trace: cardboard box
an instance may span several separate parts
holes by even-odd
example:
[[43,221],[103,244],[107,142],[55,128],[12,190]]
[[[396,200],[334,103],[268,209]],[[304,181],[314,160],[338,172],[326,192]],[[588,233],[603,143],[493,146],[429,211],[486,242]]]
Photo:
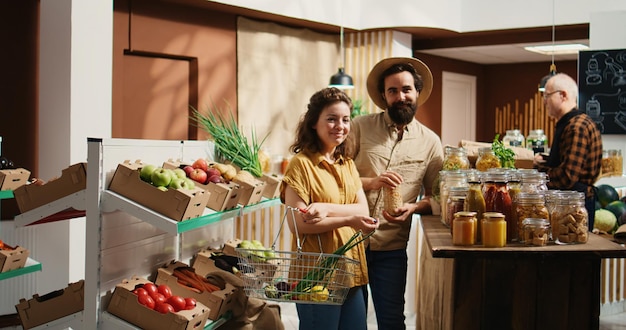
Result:
[[270,199],[278,198],[280,195],[280,186],[282,179],[278,175],[274,174],[270,175],[264,174],[260,179],[265,182],[265,186],[262,193],[262,197]]
[[30,251],[20,246],[16,246],[15,249],[0,249],[0,273],[9,271],[17,269],[24,267],[29,256]]
[[206,186],[211,195],[207,203],[207,207],[219,212],[232,209],[237,207],[240,197],[241,189],[240,185],[234,182],[230,182],[228,183],[210,183]]
[[[206,207],[219,212],[232,209],[237,207],[240,195],[240,185],[233,182],[229,183],[215,183],[203,184],[196,182],[194,182],[196,186],[201,188],[209,192],[209,198]],[[164,163],[162,167],[171,169],[180,168],[191,164],[187,164],[171,159]]]
[[29,329],[52,321],[84,310],[84,280],[69,284],[67,288],[54,291],[42,296],[35,294],[32,299],[28,300],[22,298],[19,303],[15,306],[21,321],[23,329]]
[[205,249],[198,252],[195,257],[193,261],[192,267],[194,268],[196,273],[202,276],[205,276],[212,272],[216,271],[223,270],[215,265],[215,261],[211,258],[211,254],[215,252],[222,252],[221,250],[209,249]]
[[253,182],[246,182],[239,180],[236,177],[233,181],[239,185],[241,190],[240,193],[240,197],[237,203],[243,206],[253,205],[261,201],[263,191],[265,187],[265,182],[261,180],[255,178]]
[[10,169],[0,170],[0,190],[14,190],[21,186],[25,185],[27,183],[30,176],[30,171],[22,168],[18,168],[16,169]]
[[208,202],[210,193],[201,188],[197,187],[193,190],[181,189],[170,189],[163,191],[152,185],[141,180],[139,172],[143,164],[139,162],[131,163],[127,161],[118,165],[110,184],[109,189],[165,216],[178,221],[182,221],[196,218],[202,215]]
[[42,185],[37,185],[31,184],[21,186],[14,191],[14,196],[21,213],[26,212],[64,197],[86,189],[86,177],[87,163],[76,163],[62,170],[62,175],[58,178],[50,180]]
[[[529,149],[518,147],[510,147],[515,153],[515,167],[519,169],[532,169],[533,167],[534,152]],[[478,157],[478,149],[485,147],[491,147],[492,143],[477,142],[464,140],[461,140],[458,146],[466,149],[469,160],[472,168],[475,168],[475,163]]]
[[[131,292],[137,287],[135,286],[150,282],[146,279],[135,277],[129,280],[125,280],[116,286],[107,309],[108,312],[142,329],[194,330],[204,329],[209,313],[209,308],[200,302],[198,302],[195,308],[190,310],[182,310],[175,313],[169,313],[163,314],[155,310],[150,309],[139,303],[136,295]],[[180,295],[185,298],[189,296]]]
[[174,269],[181,267],[190,267],[186,264],[179,261],[173,261],[158,269],[157,277],[155,282],[157,285],[162,284],[166,284],[171,288],[174,295],[179,295],[185,297],[191,297],[195,299],[208,307],[210,311],[208,318],[212,320],[217,320],[223,315],[237,306],[237,302],[234,296],[238,289],[230,283],[225,283],[224,288],[221,290],[212,292],[204,291],[200,293],[194,291],[189,288],[178,283],[178,279],[174,274]]
[[[260,260],[254,257],[249,257],[247,263],[254,267],[254,272],[246,274],[246,276],[257,276],[263,278],[273,278],[279,266],[281,265],[282,261],[281,259],[276,259]],[[224,245],[223,252],[224,254],[236,256],[242,256],[236,250],[239,244],[243,241],[239,239],[235,239],[227,241]],[[249,249],[252,251],[258,251],[255,249]]]

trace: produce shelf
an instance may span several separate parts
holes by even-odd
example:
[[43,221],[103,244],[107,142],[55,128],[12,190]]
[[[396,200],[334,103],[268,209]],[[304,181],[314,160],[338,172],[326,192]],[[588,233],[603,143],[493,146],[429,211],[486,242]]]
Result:
[[280,204],[280,199],[265,199],[256,204],[243,207],[239,206],[231,210],[219,212],[206,208],[202,216],[192,219],[182,221],[178,221],[162,215],[110,190],[105,190],[102,195],[102,209],[109,213],[118,210],[128,213],[170,234],[179,234],[205,226],[223,220],[228,219],[275,205]]
[[11,190],[3,190],[1,191],[0,192],[0,199],[9,199],[14,198],[13,191]]
[[34,330],[47,329],[47,330],[52,329],[79,329],[88,328],[82,326],[83,312],[81,311],[49,322],[32,328],[30,329]]
[[25,226],[39,223],[64,220],[74,218],[85,216],[85,189],[61,198],[52,202],[39,207],[16,216],[14,218],[16,226]]
[[0,273],[0,280],[4,280],[6,279],[24,275],[42,270],[42,264],[30,258],[28,258],[24,267],[9,271]]

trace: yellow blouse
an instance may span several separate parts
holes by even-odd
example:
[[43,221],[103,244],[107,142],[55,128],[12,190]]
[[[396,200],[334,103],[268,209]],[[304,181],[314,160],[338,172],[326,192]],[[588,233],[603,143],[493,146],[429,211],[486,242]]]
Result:
[[[334,164],[329,164],[319,152],[311,155],[301,152],[293,157],[290,161],[281,184],[281,199],[284,203],[284,191],[287,184],[308,204],[316,202],[348,204],[357,202],[357,192],[363,188],[354,162],[350,159],[339,158]],[[353,227],[345,226],[317,235],[309,235],[299,234],[303,252],[332,253],[347,242],[357,231]],[[360,243],[344,255],[361,263],[354,269],[355,275],[350,287],[363,285],[368,283],[367,266],[365,256],[365,243]],[[294,251],[298,248],[294,233],[292,241],[292,247]]]

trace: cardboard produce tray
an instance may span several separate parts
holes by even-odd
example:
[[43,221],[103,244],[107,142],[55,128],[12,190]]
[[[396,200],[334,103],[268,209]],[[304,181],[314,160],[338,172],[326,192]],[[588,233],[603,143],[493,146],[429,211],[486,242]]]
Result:
[[[150,282],[148,279],[134,277],[129,280],[125,280],[117,284],[107,308],[108,312],[142,329],[194,330],[204,329],[209,313],[209,308],[200,302],[197,303],[195,308],[190,310],[181,310],[177,312],[164,314],[140,304],[137,297],[132,291],[139,285]],[[180,295],[184,298],[189,296]]]
[[128,161],[119,164],[109,185],[109,190],[115,192],[163,215],[178,221],[182,221],[196,218],[202,215],[206,207],[210,193],[203,189],[198,187],[192,190],[182,189],[170,189],[163,191],[148,183],[141,180],[139,172],[143,164],[139,162],[132,163]]
[[18,168],[16,169],[8,169],[0,170],[0,190],[14,190],[21,186],[25,185],[27,183],[30,176],[30,171],[23,168]]
[[24,267],[28,258],[30,253],[28,249],[18,246],[13,249],[0,249],[0,273],[6,272]]
[[20,299],[20,303],[15,306],[21,321],[23,329],[29,329],[84,310],[84,279],[78,282],[71,283],[64,289],[57,290],[41,296],[35,294],[31,300]]
[[50,180],[42,185],[29,184],[21,186],[14,191],[14,196],[21,213],[23,213],[52,202],[61,198],[80,191],[86,189],[86,177],[87,163],[76,163],[62,170],[62,175],[58,178]]

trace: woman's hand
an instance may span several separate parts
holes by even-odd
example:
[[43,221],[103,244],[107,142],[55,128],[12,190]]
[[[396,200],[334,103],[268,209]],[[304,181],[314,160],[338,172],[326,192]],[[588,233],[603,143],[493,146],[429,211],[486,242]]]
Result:
[[312,224],[321,221],[327,217],[329,213],[326,203],[312,203],[305,208],[300,210],[303,221],[306,223]]
[[378,228],[379,224],[379,221],[375,218],[368,216],[364,216],[358,215],[352,217],[351,224],[352,227],[357,230],[361,230],[362,232],[367,233],[371,232]]

